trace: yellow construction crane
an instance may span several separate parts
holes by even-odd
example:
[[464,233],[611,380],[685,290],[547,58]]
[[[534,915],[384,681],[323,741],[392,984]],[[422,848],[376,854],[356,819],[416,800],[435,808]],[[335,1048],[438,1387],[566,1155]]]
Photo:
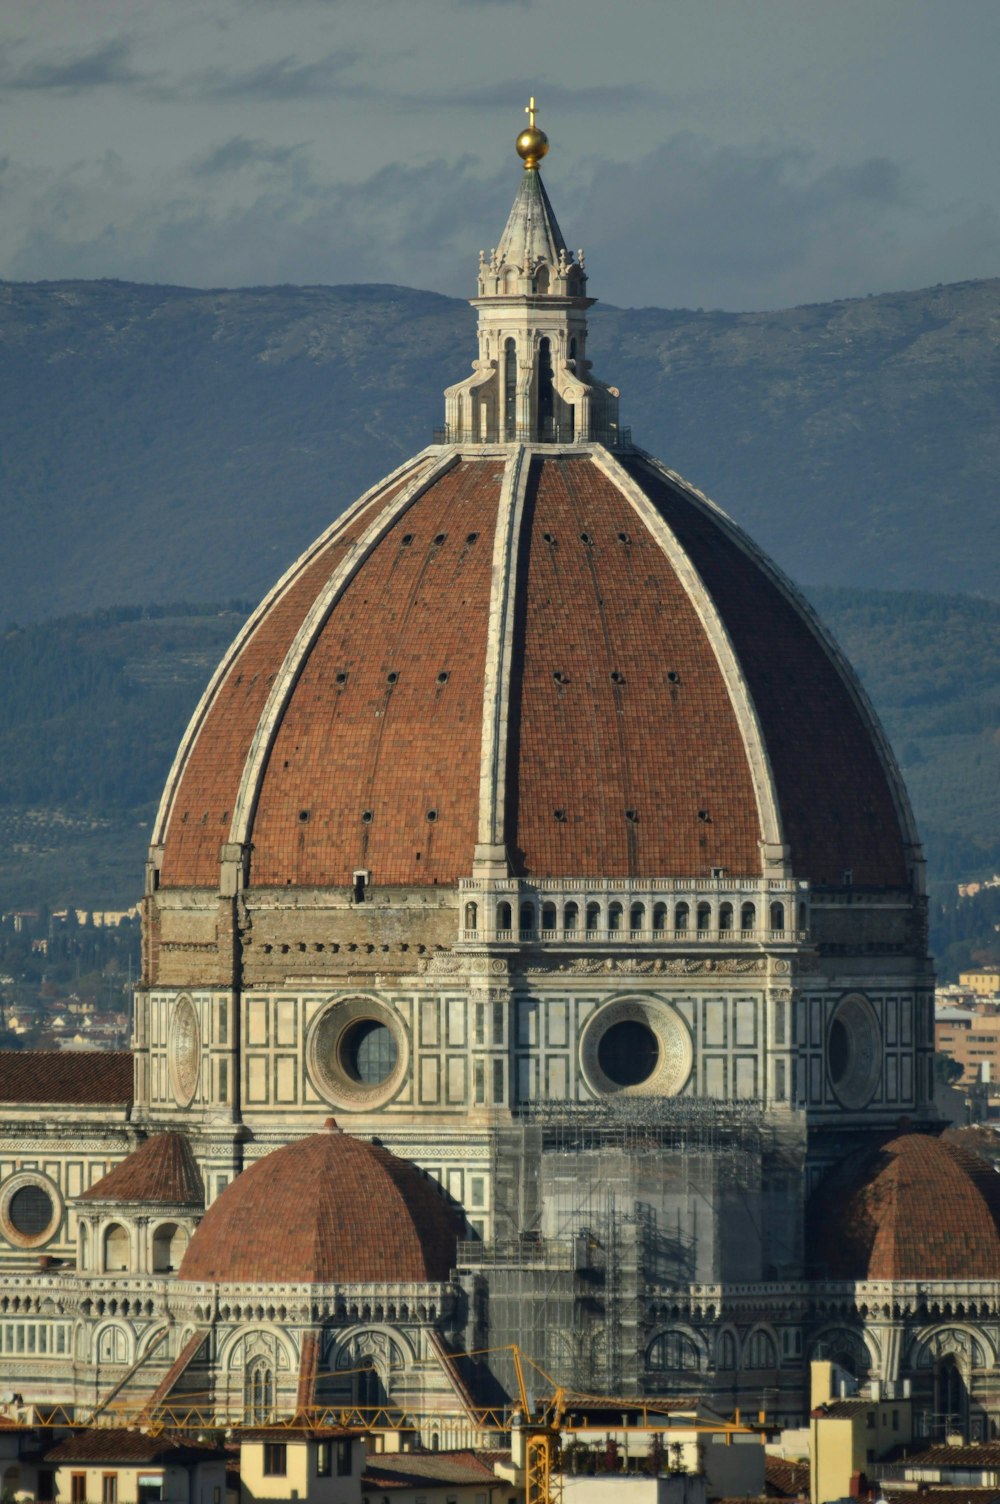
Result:
[[[525,1504],[559,1504],[563,1494],[561,1463],[562,1438],[566,1434],[610,1430],[629,1433],[669,1432],[724,1435],[729,1442],[734,1434],[763,1436],[763,1414],[755,1427],[736,1420],[677,1421],[677,1405],[668,1398],[604,1396],[562,1387],[516,1346],[448,1355],[452,1358],[472,1358],[500,1352],[511,1354],[518,1392],[514,1406],[463,1406],[463,1417],[471,1432],[504,1436],[509,1433],[524,1446]],[[299,1407],[283,1415],[254,1416],[243,1409],[229,1413],[207,1392],[188,1395],[182,1404],[147,1400],[100,1405],[101,1424],[139,1428],[149,1433],[213,1431],[222,1428],[235,1434],[264,1426],[291,1431],[336,1428],[375,1434],[416,1432],[420,1422],[439,1423],[448,1412],[395,1407],[329,1403]],[[90,1427],[96,1418],[81,1407],[51,1406],[33,1407],[29,1427],[77,1429]],[[541,1383],[530,1386],[525,1372],[530,1369]],[[542,1397],[532,1399],[531,1390],[542,1387]],[[337,1371],[337,1378],[349,1377],[349,1371]]]

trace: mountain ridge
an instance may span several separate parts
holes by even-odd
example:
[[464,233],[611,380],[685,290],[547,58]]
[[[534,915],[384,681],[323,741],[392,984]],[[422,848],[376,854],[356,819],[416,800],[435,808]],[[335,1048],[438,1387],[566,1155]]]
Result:
[[[0,582],[7,620],[32,621],[90,609],[109,599],[130,603],[257,596],[361,491],[426,443],[443,416],[442,390],[468,370],[475,349],[473,312],[465,301],[390,284],[197,290],[122,281],[0,283],[0,490],[6,527]],[[590,315],[594,371],[623,390],[623,414],[638,442],[715,498],[791,575],[810,584],[1000,593],[1000,520],[992,503],[1000,473],[1000,278],[759,313],[597,306]]]

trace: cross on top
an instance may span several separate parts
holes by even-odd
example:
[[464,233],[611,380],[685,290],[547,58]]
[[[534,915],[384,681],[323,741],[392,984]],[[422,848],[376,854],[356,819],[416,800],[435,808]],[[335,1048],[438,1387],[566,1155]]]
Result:
[[534,129],[535,123],[536,104],[535,97],[531,95],[528,106],[524,108],[529,117],[529,126]]

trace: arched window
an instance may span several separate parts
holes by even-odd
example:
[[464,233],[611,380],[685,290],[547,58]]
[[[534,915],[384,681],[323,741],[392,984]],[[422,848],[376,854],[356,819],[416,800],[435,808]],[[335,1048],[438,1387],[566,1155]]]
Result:
[[949,1355],[935,1366],[935,1410],[942,1419],[945,1434],[949,1432],[967,1431],[969,1404],[968,1391],[962,1374],[954,1355]]
[[619,902],[614,902],[609,905],[608,914],[608,929],[612,932],[617,932],[621,930],[623,926],[623,907]]
[[538,374],[538,404],[537,411],[539,432],[543,434],[552,432],[554,417],[554,397],[553,374],[550,340],[544,336],[539,342],[537,370]]
[[711,905],[706,901],[701,901],[697,907],[697,928],[699,932],[705,932],[710,930],[712,916]]
[[557,923],[557,913],[555,903],[548,902],[542,905],[542,929],[548,931],[555,931]]
[[784,904],[779,902],[771,903],[770,914],[770,921],[772,932],[783,932],[785,927],[785,911]]
[[478,909],[476,903],[471,901],[466,904],[465,913],[465,929],[473,931],[478,930]]
[[548,266],[542,265],[537,270],[535,278],[535,292],[542,294],[548,293],[550,285],[550,276]]
[[511,905],[506,902],[501,902],[497,907],[497,930],[509,933],[511,929],[512,921],[512,916]]
[[698,1350],[693,1341],[684,1333],[675,1331],[668,1331],[655,1338],[650,1347],[648,1357],[648,1367],[659,1371],[674,1372],[696,1371],[701,1367]]
[[687,902],[680,902],[675,906],[674,923],[675,931],[687,931],[689,924],[689,918],[690,910]]
[[633,934],[641,932],[645,926],[645,906],[641,903],[633,903],[630,908],[629,923],[630,930]]
[[379,1372],[372,1359],[367,1359],[358,1370],[355,1383],[357,1403],[360,1408],[372,1410],[382,1408],[386,1403],[387,1397]]
[[734,926],[734,913],[733,906],[730,902],[725,902],[720,905],[719,914],[719,927],[720,931],[731,931]]
[[572,901],[566,904],[564,912],[564,929],[568,932],[574,931],[578,928],[579,922],[579,905]]
[[[505,341],[504,352],[504,413],[505,437],[509,440],[514,439],[516,428],[517,387],[517,361],[515,340],[510,338]],[[508,291],[516,291],[516,273],[507,272]]]
[[599,902],[593,901],[587,904],[586,913],[586,927],[588,932],[595,932],[599,930],[601,914]]
[[187,1232],[177,1224],[168,1223],[158,1226],[153,1234],[152,1265],[154,1273],[172,1272],[178,1269],[187,1246],[188,1238]]
[[726,1331],[721,1334],[718,1344],[716,1365],[718,1369],[726,1371],[735,1371],[738,1366],[736,1341],[732,1332]]
[[529,903],[525,903],[520,906],[520,912],[519,919],[522,935],[533,935],[535,927],[535,913],[533,905]]
[[653,913],[653,928],[654,932],[661,933],[666,929],[667,921],[667,906],[663,903],[658,903],[654,906]]
[[124,1227],[119,1224],[111,1224],[104,1233],[104,1268],[106,1272],[121,1272],[129,1269],[130,1259],[130,1242],[128,1233]]
[[122,1364],[128,1362],[128,1345],[125,1332],[120,1328],[111,1326],[104,1329],[99,1335],[97,1356],[99,1362]]
[[745,1367],[749,1369],[772,1369],[777,1367],[777,1356],[775,1344],[767,1331],[759,1330],[752,1333],[746,1345],[746,1352]]
[[247,1365],[244,1383],[244,1410],[246,1419],[255,1424],[263,1424],[269,1422],[273,1417],[275,1402],[274,1374],[269,1362],[265,1357],[257,1357]]
[[753,931],[756,926],[756,910],[755,905],[751,902],[746,902],[742,905],[741,912],[741,929],[745,931]]
[[808,922],[807,915],[807,907],[804,902],[800,902],[798,906],[798,926],[801,931],[806,931]]

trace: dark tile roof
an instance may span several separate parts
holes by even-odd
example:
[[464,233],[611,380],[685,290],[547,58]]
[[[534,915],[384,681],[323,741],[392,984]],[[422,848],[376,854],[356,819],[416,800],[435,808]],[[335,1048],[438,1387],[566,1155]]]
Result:
[[101,1105],[126,1105],[133,1101],[133,1056],[128,1052],[90,1051],[20,1051],[0,1050],[0,1103],[16,1104]]
[[235,1433],[239,1442],[270,1442],[339,1439],[360,1437],[366,1434],[362,1428],[355,1428],[315,1425],[287,1425],[241,1429]]
[[930,1504],[992,1504],[1000,1498],[1000,1490],[996,1487],[966,1487],[922,1485],[915,1489],[912,1485],[908,1488],[882,1486],[881,1493],[888,1504]]
[[154,1436],[136,1430],[96,1427],[81,1430],[47,1450],[45,1458],[46,1463],[75,1462],[159,1463],[172,1464],[225,1459],[224,1451],[210,1445],[188,1440],[183,1441],[162,1435]]
[[77,1199],[125,1202],[150,1202],[203,1207],[204,1195],[200,1174],[187,1138],[179,1132],[164,1132],[150,1138]]
[[771,1497],[791,1498],[808,1497],[810,1485],[810,1469],[808,1463],[792,1461],[787,1459],[765,1454],[764,1462],[766,1491]]
[[377,1454],[368,1458],[362,1478],[363,1485],[369,1487],[418,1486],[480,1484],[486,1481],[498,1482],[492,1468],[472,1450],[450,1452]]
[[972,1443],[958,1446],[945,1443],[934,1444],[919,1452],[910,1451],[905,1460],[908,1464],[923,1466],[982,1467],[1000,1467],[1000,1442]]
[[237,1177],[208,1210],[194,1234],[182,1262],[180,1278],[192,1281],[395,1283],[446,1280],[456,1259],[457,1215],[442,1193],[412,1164],[381,1148],[340,1132],[335,1126],[268,1154]]

